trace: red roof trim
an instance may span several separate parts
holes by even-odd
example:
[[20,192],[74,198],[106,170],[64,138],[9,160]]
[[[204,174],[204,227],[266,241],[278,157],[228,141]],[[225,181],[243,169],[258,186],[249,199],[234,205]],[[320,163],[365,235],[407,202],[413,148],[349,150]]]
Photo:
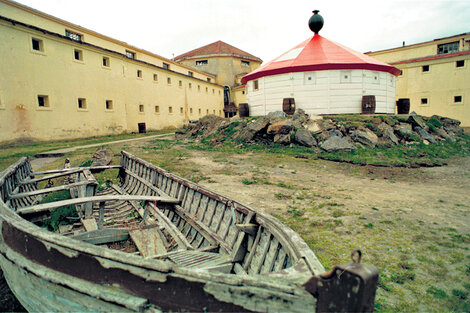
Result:
[[391,63],[392,65],[399,64],[404,64],[418,62],[427,61],[431,60],[442,59],[466,55],[470,54],[470,50],[467,51],[457,52],[449,54],[438,55],[427,57],[425,57],[414,59],[402,61]]

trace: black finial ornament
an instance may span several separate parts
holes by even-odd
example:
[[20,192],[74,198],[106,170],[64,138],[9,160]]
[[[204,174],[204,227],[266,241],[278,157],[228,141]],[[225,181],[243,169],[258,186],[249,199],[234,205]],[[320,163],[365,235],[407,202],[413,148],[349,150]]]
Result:
[[314,10],[313,13],[314,13],[310,18],[308,23],[311,30],[313,32],[316,34],[322,29],[324,22],[323,17],[317,13],[319,13],[319,10]]

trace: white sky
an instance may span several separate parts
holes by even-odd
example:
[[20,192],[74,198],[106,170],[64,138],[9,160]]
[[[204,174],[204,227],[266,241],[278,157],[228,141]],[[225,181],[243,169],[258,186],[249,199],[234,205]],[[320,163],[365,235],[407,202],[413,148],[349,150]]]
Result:
[[268,62],[313,35],[307,25],[313,9],[318,9],[326,22],[320,35],[361,52],[374,51],[401,46],[404,40],[407,44],[411,44],[463,33],[470,32],[470,0],[309,0],[274,1],[270,0],[125,0],[16,0],[38,10],[168,58],[184,53],[216,41],[221,40],[256,56]]

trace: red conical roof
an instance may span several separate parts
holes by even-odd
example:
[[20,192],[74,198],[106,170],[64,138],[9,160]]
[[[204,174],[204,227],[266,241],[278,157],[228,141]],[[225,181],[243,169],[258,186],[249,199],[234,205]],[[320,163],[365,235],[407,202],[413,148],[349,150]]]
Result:
[[252,72],[242,78],[242,83],[262,77],[286,73],[297,72],[327,70],[344,70],[361,69],[386,72],[396,75],[400,74],[400,70],[388,64],[329,40],[317,34],[291,49],[279,57],[271,61]]

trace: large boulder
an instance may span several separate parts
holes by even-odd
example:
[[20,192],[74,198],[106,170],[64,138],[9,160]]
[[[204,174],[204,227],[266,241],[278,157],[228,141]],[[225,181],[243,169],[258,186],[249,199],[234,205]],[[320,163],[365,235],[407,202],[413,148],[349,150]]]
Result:
[[259,133],[266,129],[269,122],[269,118],[267,117],[262,117],[257,119],[253,120],[247,124],[245,128],[244,128],[240,131],[234,136],[234,139],[238,139],[245,142],[252,141],[255,136]]
[[270,112],[265,116],[269,119],[270,123],[273,123],[280,120],[284,120],[288,118],[288,116],[285,112],[281,111],[277,111],[273,112]]
[[303,146],[310,147],[316,146],[317,144],[316,140],[308,130],[304,129],[300,129],[295,132],[295,134],[294,139],[296,143]]
[[415,129],[418,127],[423,129],[426,130],[428,129],[428,127],[421,117],[417,115],[410,115],[408,119],[408,121],[413,127]]
[[446,140],[453,142],[457,141],[456,140],[453,136],[447,133],[444,129],[440,128],[435,128],[435,133],[440,137]]
[[358,129],[353,131],[350,135],[350,136],[353,140],[362,144],[369,147],[374,147],[376,146],[378,142],[378,138],[376,134],[375,133],[368,129]]
[[385,123],[382,123],[378,125],[378,128],[381,133],[382,133],[382,137],[383,143],[384,141],[386,145],[398,145],[399,141],[399,140],[394,133],[393,129],[389,124]]
[[405,123],[401,123],[399,124],[394,126],[395,132],[400,139],[405,139],[405,140],[410,137],[413,133],[411,124]]
[[436,143],[436,142],[435,138],[424,129],[420,127],[416,127],[415,129],[416,131],[423,140],[426,140],[431,143]]
[[320,120],[309,120],[305,125],[305,127],[308,131],[312,133],[317,134],[321,133],[323,130],[319,121]]
[[328,152],[331,152],[343,150],[350,151],[354,149],[354,145],[349,142],[345,137],[333,136],[332,136],[321,144],[320,148]]
[[276,122],[268,126],[267,130],[267,134],[270,135],[282,134],[286,134],[290,133],[293,128],[293,126],[292,121],[288,120],[282,120],[277,122]]

